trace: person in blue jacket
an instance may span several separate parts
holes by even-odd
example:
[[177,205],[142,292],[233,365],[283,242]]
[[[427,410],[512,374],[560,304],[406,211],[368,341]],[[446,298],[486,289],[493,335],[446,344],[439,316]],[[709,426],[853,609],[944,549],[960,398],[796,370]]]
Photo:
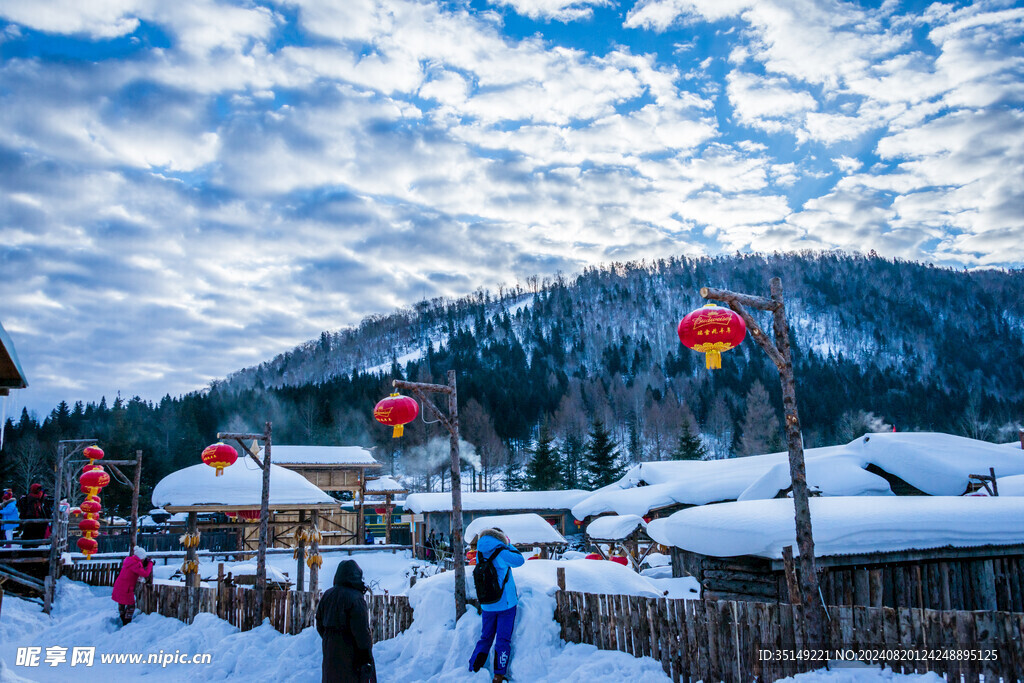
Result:
[[481,532],[476,541],[477,561],[494,556],[493,562],[499,581],[504,582],[504,588],[500,599],[494,603],[481,605],[482,615],[482,632],[469,663],[470,671],[477,672],[483,667],[496,636],[493,683],[505,682],[511,655],[511,642],[518,601],[517,591],[511,569],[524,564],[524,558],[518,550],[509,544],[508,539],[500,529],[488,529]]
[[[11,489],[5,489],[0,504],[0,541],[8,540],[12,540],[20,518],[19,511]],[[11,547],[8,545],[0,544],[0,547]]]

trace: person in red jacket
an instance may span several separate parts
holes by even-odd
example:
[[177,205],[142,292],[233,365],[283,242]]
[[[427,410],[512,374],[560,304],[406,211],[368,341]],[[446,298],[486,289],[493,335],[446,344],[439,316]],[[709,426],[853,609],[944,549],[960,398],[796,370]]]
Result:
[[147,558],[147,553],[141,546],[135,546],[133,553],[124,560],[120,571],[115,581],[112,592],[112,599],[119,604],[119,615],[123,625],[126,625],[132,621],[135,605],[135,589],[137,581],[141,578],[147,578],[152,575],[153,567],[152,561]]

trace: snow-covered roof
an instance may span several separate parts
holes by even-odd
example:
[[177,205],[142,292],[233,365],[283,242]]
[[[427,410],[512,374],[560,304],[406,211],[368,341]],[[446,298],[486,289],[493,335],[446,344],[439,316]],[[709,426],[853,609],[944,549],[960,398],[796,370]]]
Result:
[[[1024,474],[1024,457],[1004,446],[947,434],[899,432],[865,435],[845,445],[806,449],[805,458],[808,485],[827,496],[870,496],[893,495],[886,479],[865,470],[870,465],[874,465],[930,495],[958,495],[966,490],[971,473],[987,471],[990,466],[1003,475]],[[678,504],[701,505],[718,501],[771,499],[790,486],[788,452],[712,461],[683,461],[642,463],[631,468],[620,481],[598,490],[572,508],[577,519],[608,512],[645,515],[651,510]]]
[[[592,493],[579,490],[558,490],[554,491],[477,492],[462,492],[462,511],[534,510],[543,511],[568,510]],[[405,506],[407,511],[417,514],[428,512],[450,512],[452,508],[451,492],[443,493],[415,493],[407,496]]]
[[1006,477],[997,477],[997,482],[998,493],[1000,497],[1005,496],[1020,497],[1024,496],[1024,475],[1014,475]]
[[532,513],[489,516],[473,520],[466,528],[464,538],[472,542],[481,531],[493,528],[501,529],[509,538],[509,542],[513,545],[546,544],[563,544],[568,543],[564,537],[539,515]]
[[619,540],[627,538],[638,528],[647,529],[647,523],[638,515],[608,515],[597,518],[586,527],[586,534],[593,539],[606,540]]
[[[163,478],[153,489],[152,504],[158,507],[179,507],[205,505],[214,506],[244,505],[259,508],[261,503],[262,481],[263,472],[256,464],[240,458],[236,463],[223,469],[223,476],[217,477],[215,468],[202,464],[197,464],[172,473]],[[270,486],[270,504],[271,508],[299,504],[337,504],[336,500],[330,497],[299,474],[276,465],[271,465]]]
[[390,476],[383,476],[378,478],[366,481],[365,490],[367,494],[400,493],[405,493],[408,489]]
[[356,446],[309,446],[281,445],[273,444],[272,449],[271,463],[287,465],[344,465],[377,466],[381,465],[373,457],[369,449]]
[[[917,496],[913,497],[853,497],[811,498],[810,506],[815,555],[821,556],[918,550],[946,547],[967,547],[1024,543],[1024,499],[1012,497]],[[794,506],[790,498],[736,502],[688,508],[663,519],[653,520],[648,526],[648,535],[659,543],[706,555],[724,557],[751,555],[780,559],[784,546],[790,545],[798,552],[795,535]]]

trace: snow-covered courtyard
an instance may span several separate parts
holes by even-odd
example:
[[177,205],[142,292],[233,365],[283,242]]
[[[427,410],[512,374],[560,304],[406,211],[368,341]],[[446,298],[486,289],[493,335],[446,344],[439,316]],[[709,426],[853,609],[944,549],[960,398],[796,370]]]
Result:
[[[0,682],[145,680],[164,681],[319,681],[322,643],[313,627],[295,636],[281,635],[268,624],[243,633],[210,614],[199,614],[192,625],[157,615],[139,614],[129,626],[119,627],[110,588],[90,587],[62,578],[53,615],[47,618],[36,603],[6,595],[0,615]],[[687,593],[683,579],[650,578],[613,562],[579,560],[535,560],[515,571],[521,600],[513,638],[512,681],[669,681],[658,661],[561,641],[554,617],[557,566],[566,567],[567,590],[658,596],[669,590],[674,597]],[[469,673],[466,662],[480,631],[480,619],[473,608],[455,625],[452,572],[421,579],[407,592],[415,614],[412,627],[395,638],[374,645],[379,681],[490,681],[490,672]],[[404,554],[383,552],[356,555],[369,583],[396,592],[416,562]],[[939,681],[938,676],[902,676],[880,670],[839,670],[798,675],[799,681],[853,682],[895,680]],[[128,663],[117,655],[141,655],[144,662],[151,654],[168,663]],[[75,648],[94,648],[92,664],[75,660]],[[39,648],[37,664],[28,666],[26,648]],[[337,562],[325,562],[325,580],[330,580]],[[194,656],[209,654],[209,663],[191,663]]]

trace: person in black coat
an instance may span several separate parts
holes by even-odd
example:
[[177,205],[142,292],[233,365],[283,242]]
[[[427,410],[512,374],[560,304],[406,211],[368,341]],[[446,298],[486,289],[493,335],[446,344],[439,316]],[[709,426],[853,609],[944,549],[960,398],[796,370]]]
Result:
[[363,596],[366,589],[361,569],[354,560],[346,560],[339,565],[334,578],[334,585],[323,594],[316,611],[316,628],[322,639],[323,664],[322,669],[322,683],[376,683],[376,678],[367,608]]

